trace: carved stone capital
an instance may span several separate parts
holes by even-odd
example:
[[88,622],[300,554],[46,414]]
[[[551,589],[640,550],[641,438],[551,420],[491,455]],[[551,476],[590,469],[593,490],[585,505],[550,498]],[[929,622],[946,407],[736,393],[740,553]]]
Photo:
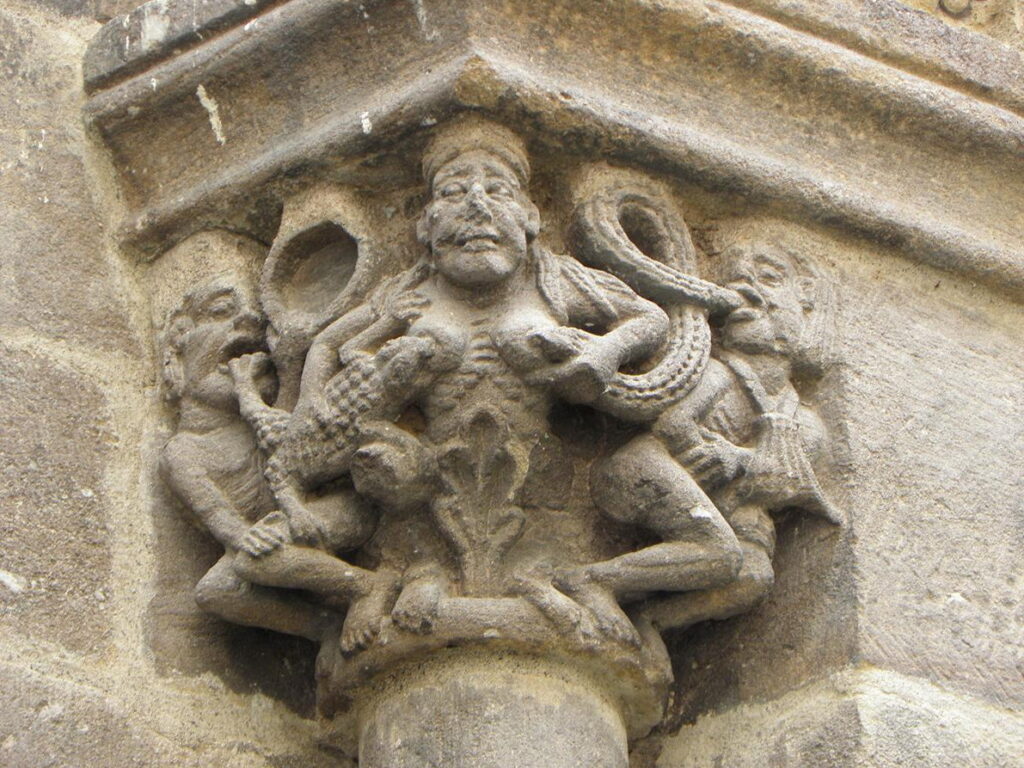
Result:
[[[317,640],[317,701],[330,741],[358,754],[366,767],[436,764],[502,765],[516,737],[529,764],[626,766],[627,742],[646,736],[663,718],[673,671],[661,633],[748,612],[772,590],[776,519],[782,515],[817,516],[841,529],[846,515],[831,496],[829,420],[817,404],[836,360],[833,338],[841,305],[823,253],[810,253],[792,233],[798,220],[885,242],[905,255],[1021,291],[1024,275],[1010,245],[1021,233],[1000,212],[1022,203],[1020,184],[1007,175],[1019,165],[1020,84],[952,65],[918,37],[857,38],[872,22],[774,2],[607,3],[599,19],[579,2],[290,3],[212,6],[189,22],[174,3],[148,4],[98,37],[87,59],[88,119],[110,151],[125,196],[124,243],[150,256],[164,380],[179,420],[159,464],[169,487],[225,550],[196,588],[200,605],[227,620]],[[976,202],[933,177],[966,140],[987,150],[967,171],[1003,197]],[[551,709],[546,722],[508,726],[536,706]],[[243,265],[233,273],[207,267],[224,260]],[[989,102],[966,97],[969,89],[988,90]],[[187,286],[169,264],[186,264]]]

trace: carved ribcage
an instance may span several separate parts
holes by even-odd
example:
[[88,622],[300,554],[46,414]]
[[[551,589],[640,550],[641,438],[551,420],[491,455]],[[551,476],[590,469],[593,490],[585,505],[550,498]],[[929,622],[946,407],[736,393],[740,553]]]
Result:
[[471,323],[475,327],[470,336],[463,361],[457,370],[440,378],[436,383],[433,397],[436,407],[445,410],[466,406],[478,386],[484,381],[494,387],[512,402],[518,402],[524,399],[525,391],[523,383],[502,358],[491,336],[488,318],[482,318]]

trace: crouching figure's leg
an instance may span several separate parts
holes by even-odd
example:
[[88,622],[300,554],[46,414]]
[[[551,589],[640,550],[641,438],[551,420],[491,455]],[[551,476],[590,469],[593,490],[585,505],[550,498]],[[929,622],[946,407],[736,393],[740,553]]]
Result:
[[743,553],[742,567],[734,580],[722,586],[655,599],[650,601],[638,610],[638,614],[643,616],[659,629],[684,628],[702,621],[727,619],[745,612],[758,604],[767,596],[774,582],[772,555],[774,551],[774,524],[767,512],[755,506],[739,507],[730,517],[730,522],[735,526]]
[[607,560],[564,569],[556,574],[555,585],[594,612],[602,629],[624,640],[636,642],[635,629],[618,604],[623,596],[663,591],[684,592],[722,586],[734,580],[742,564],[742,552],[735,534],[718,509],[654,435],[643,435],[629,442],[606,460],[595,466],[591,479],[592,495],[597,506],[611,519],[643,527],[659,538],[660,543]]
[[226,553],[196,585],[195,600],[200,607],[232,623],[260,627],[313,640],[320,640],[328,628],[337,624],[341,618],[335,611],[326,606],[284,595],[273,588],[254,584],[244,579],[234,568],[235,553]]
[[[290,499],[288,516],[281,512],[272,513],[251,528],[246,539],[246,545],[235,557],[232,565],[236,574],[254,583],[272,587],[307,590],[318,595],[329,605],[348,604],[342,635],[342,648],[345,652],[367,646],[379,632],[393,602],[398,582],[397,574],[382,569],[370,570],[354,565],[336,556],[333,552],[353,549],[363,543],[374,531],[372,511],[350,491],[337,491],[299,504],[296,499]],[[307,520],[300,526],[295,526],[293,518],[304,515]],[[297,527],[303,532],[297,536]]]

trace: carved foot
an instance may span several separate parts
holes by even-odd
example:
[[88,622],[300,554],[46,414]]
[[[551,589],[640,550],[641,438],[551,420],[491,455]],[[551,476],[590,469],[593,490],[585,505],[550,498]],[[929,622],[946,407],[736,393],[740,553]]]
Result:
[[559,632],[568,635],[577,635],[585,644],[592,644],[600,639],[601,634],[593,612],[585,608],[579,603],[554,587],[550,582],[550,578],[518,577],[513,586],[514,590],[541,611],[545,618],[552,623]]
[[404,587],[397,600],[391,614],[393,622],[404,630],[419,633],[426,633],[432,630],[438,613],[439,604],[446,592],[446,585],[442,578],[436,575],[430,575],[413,580]]
[[367,648],[379,634],[388,618],[388,605],[394,594],[395,579],[392,574],[378,574],[378,579],[368,593],[354,599],[350,605],[343,624],[340,645],[342,653],[348,655]]
[[329,638],[339,636],[344,620],[342,615],[332,610],[320,610],[311,625],[310,632],[306,636],[314,640],[319,643],[327,642]]
[[613,591],[609,588],[592,581],[579,571],[575,570],[556,575],[555,585],[591,612],[600,633],[637,648],[641,645],[641,639],[634,626],[619,604]]

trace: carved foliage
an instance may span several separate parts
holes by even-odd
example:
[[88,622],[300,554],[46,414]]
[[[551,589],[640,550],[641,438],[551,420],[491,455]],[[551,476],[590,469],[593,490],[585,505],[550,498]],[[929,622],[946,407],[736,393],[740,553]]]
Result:
[[521,534],[525,520],[523,511],[513,503],[519,472],[513,457],[507,448],[508,432],[491,411],[481,410],[473,414],[463,426],[460,438],[442,452],[439,461],[444,491],[434,500],[433,509],[438,523],[455,548],[463,576],[463,588],[469,595],[492,586],[503,571],[502,559]]

